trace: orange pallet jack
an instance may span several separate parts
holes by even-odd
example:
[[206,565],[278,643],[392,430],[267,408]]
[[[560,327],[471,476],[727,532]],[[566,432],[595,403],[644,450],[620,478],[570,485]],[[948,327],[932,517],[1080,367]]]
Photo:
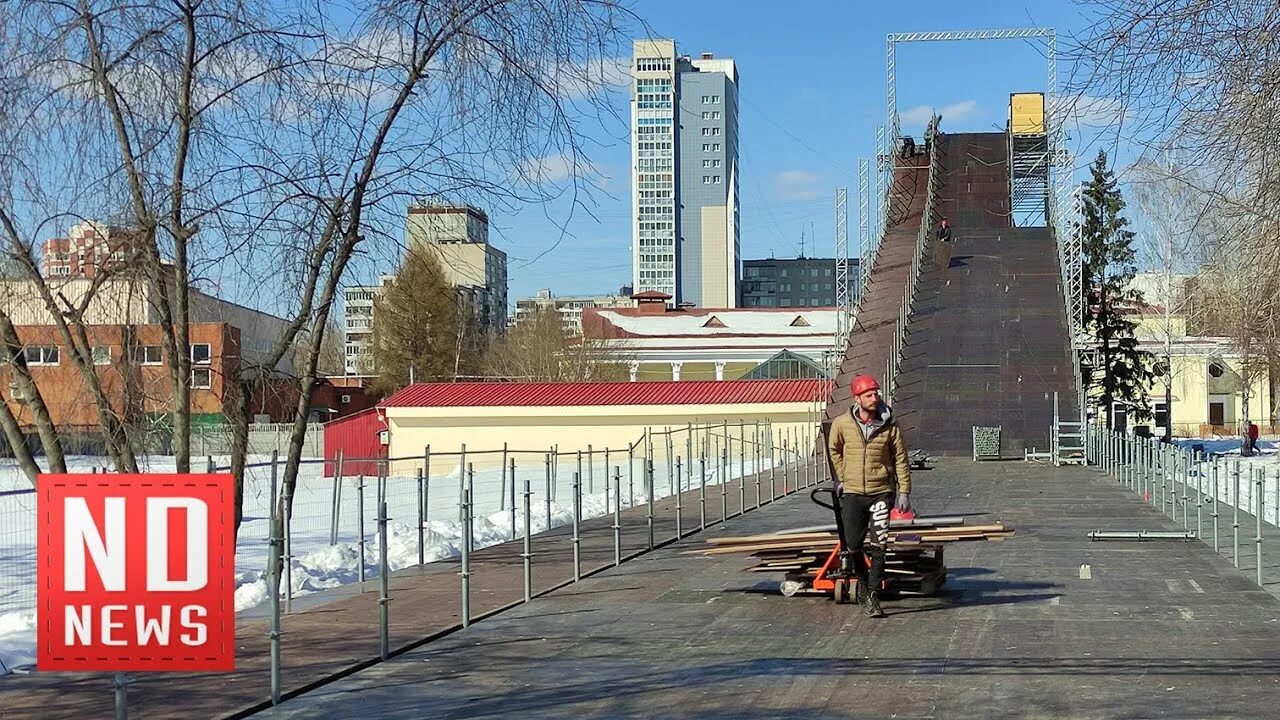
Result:
[[[783,596],[791,597],[800,594],[826,594],[839,604],[853,603],[857,584],[857,576],[841,572],[844,556],[848,554],[843,541],[844,534],[843,521],[837,505],[834,488],[820,487],[811,491],[810,498],[815,504],[833,511],[836,521],[838,540],[815,573],[808,571],[789,573],[780,585]],[[900,582],[897,575],[887,571],[882,583],[882,591],[891,594],[931,595],[936,593],[945,582],[944,547],[938,547],[933,550],[930,565],[934,568],[913,581]],[[915,514],[898,515],[896,510],[890,522],[913,519]],[[851,560],[868,565],[869,560],[865,555]],[[820,493],[831,496],[830,504],[817,498]]]

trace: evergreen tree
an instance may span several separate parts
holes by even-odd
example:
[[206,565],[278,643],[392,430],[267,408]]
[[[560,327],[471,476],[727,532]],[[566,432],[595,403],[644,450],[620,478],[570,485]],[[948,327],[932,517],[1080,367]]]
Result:
[[473,375],[480,359],[480,352],[476,345],[481,335],[473,309],[464,304],[457,291],[449,282],[438,256],[430,249],[415,245],[409,249],[395,278],[375,302],[373,352],[377,375],[371,386],[378,394],[388,394],[408,384],[411,376],[415,382],[448,382],[460,375]]
[[1086,390],[1097,397],[1108,428],[1112,425],[1111,408],[1114,402],[1126,403],[1137,420],[1144,420],[1151,416],[1147,392],[1153,377],[1154,358],[1149,352],[1139,349],[1134,333],[1136,325],[1125,313],[1140,308],[1144,301],[1141,293],[1131,286],[1137,270],[1133,231],[1123,214],[1125,204],[1113,172],[1107,166],[1106,153],[1101,150],[1091,169],[1091,179],[1084,186],[1082,216],[1078,224],[1082,245],[1083,329],[1096,342],[1096,362],[1081,365]]

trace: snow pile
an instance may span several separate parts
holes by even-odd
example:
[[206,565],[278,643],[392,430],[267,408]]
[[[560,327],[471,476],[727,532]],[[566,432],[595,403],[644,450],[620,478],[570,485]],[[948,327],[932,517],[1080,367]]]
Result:
[[[358,542],[352,541],[324,547],[292,560],[290,582],[295,597],[361,581],[361,554]],[[434,520],[428,522],[423,532],[423,561],[428,563],[458,557],[463,543],[463,523],[455,520],[446,521]],[[387,565],[392,572],[418,565],[418,532],[415,526],[391,520],[387,526]],[[510,511],[503,510],[473,520],[473,547],[477,550],[512,540]],[[239,575],[235,607],[238,612],[268,601],[270,597],[264,571]],[[380,562],[380,540],[376,525],[372,525],[364,549],[364,580],[378,577]],[[584,497],[582,503],[584,519],[610,513],[604,494]],[[572,510],[552,502],[550,527],[572,523]],[[542,532],[549,527],[544,507],[531,511],[530,526],[532,535]],[[517,513],[516,538],[523,537],[523,518]]]
[[17,669],[35,664],[36,646],[36,614],[34,610],[26,610],[0,614],[0,675],[4,675]]

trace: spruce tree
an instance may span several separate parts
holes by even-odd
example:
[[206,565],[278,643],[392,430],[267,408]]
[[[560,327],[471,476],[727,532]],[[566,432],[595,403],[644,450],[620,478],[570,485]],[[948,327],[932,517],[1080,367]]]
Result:
[[1082,373],[1086,389],[1096,395],[1108,429],[1112,426],[1111,406],[1117,401],[1127,404],[1136,420],[1145,420],[1151,416],[1147,392],[1153,377],[1154,360],[1151,353],[1141,350],[1134,335],[1136,325],[1125,312],[1139,309],[1144,301],[1141,293],[1131,286],[1136,270],[1135,234],[1124,216],[1125,203],[1112,170],[1108,169],[1106,152],[1100,151],[1091,169],[1091,179],[1084,186],[1082,216],[1078,223],[1082,243],[1083,328],[1096,344],[1096,364],[1082,364]]

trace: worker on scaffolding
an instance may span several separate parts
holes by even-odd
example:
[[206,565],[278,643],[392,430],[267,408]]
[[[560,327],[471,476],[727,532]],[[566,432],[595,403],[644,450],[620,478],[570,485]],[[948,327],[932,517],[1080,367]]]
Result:
[[952,236],[951,226],[949,224],[948,218],[942,216],[937,232],[937,239],[942,242],[951,242]]
[[884,617],[880,602],[891,509],[908,512],[911,483],[909,458],[903,435],[888,406],[880,399],[880,387],[872,376],[858,375],[851,388],[854,402],[850,412],[832,419],[827,439],[830,459],[836,474],[836,489],[844,532],[845,562],[842,573],[857,575],[855,598],[869,617]]

